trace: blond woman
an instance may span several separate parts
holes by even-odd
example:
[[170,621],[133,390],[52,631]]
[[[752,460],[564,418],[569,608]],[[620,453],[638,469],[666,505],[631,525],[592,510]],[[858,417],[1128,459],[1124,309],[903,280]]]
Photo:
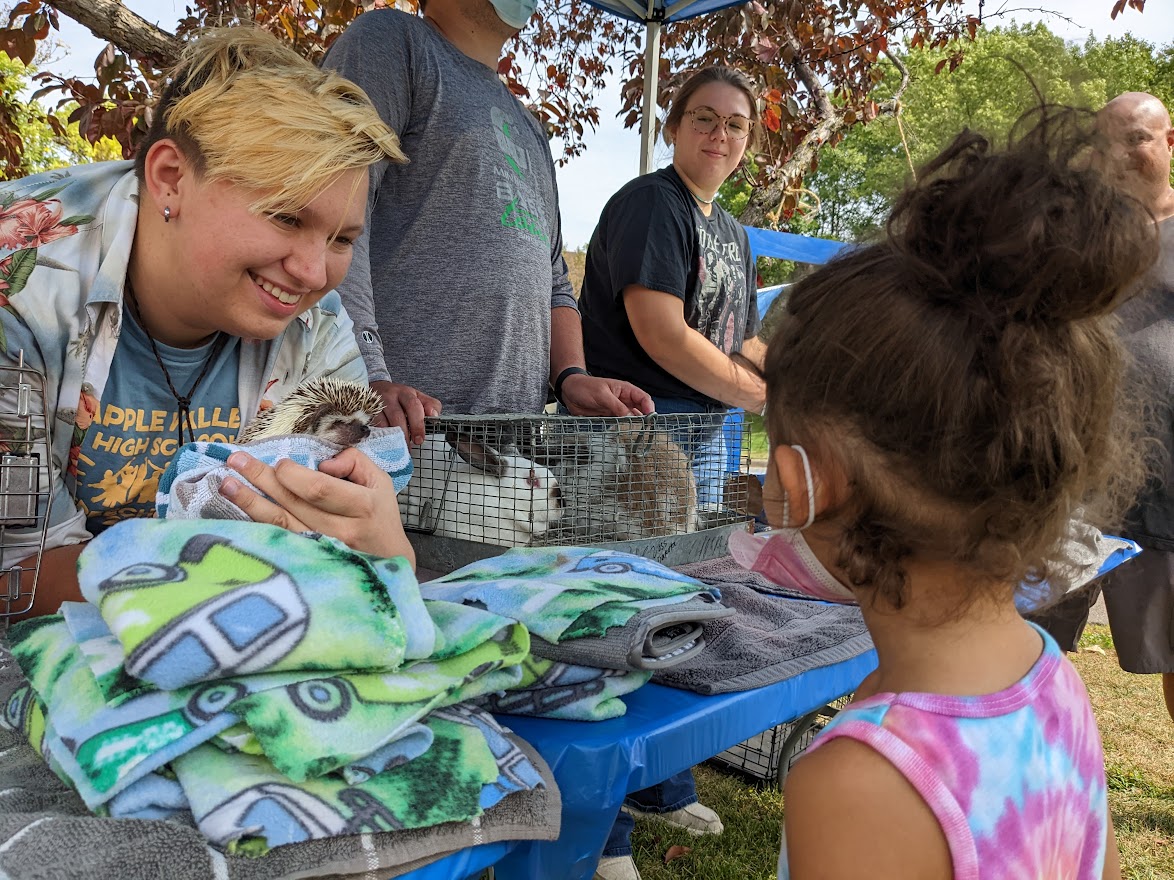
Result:
[[[350,321],[333,289],[345,275],[364,222],[369,167],[382,160],[403,161],[399,144],[360,89],[333,72],[320,71],[265,33],[243,28],[206,33],[190,44],[173,70],[136,161],[96,163],[0,184],[0,367],[22,363],[43,373],[51,439],[50,461],[42,463],[41,488],[51,487],[45,548],[33,614],[54,612],[62,601],[80,598],[73,566],[91,535],[125,518],[152,515],[158,478],[179,445],[193,439],[231,440],[256,413],[308,378],[327,376],[367,382]],[[292,466],[276,472],[245,456],[231,463],[270,497],[264,498],[237,484],[233,500],[258,521],[334,535],[360,551],[410,556],[387,475],[352,449],[312,471]],[[29,556],[28,535],[8,528],[0,550],[5,568]],[[13,397],[11,374],[0,372],[6,396]]]

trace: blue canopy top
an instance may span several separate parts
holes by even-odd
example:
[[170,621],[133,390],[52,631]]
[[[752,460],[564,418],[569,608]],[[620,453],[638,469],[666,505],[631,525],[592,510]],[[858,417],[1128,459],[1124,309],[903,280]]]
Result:
[[[746,226],[752,257],[770,257],[819,265],[825,263],[847,248],[851,247],[850,243]],[[760,289],[757,293],[757,304],[760,317],[765,315],[770,306],[789,285],[784,284]]]
[[746,0],[673,0],[669,3],[664,0],[652,0],[652,14],[648,14],[648,3],[637,0],[586,0],[589,4],[629,20],[638,22],[659,21],[680,21],[746,2]]

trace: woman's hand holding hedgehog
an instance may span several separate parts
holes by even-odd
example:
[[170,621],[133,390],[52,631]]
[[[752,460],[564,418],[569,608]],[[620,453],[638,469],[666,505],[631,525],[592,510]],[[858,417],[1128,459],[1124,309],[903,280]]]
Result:
[[262,491],[263,495],[234,480],[225,480],[220,490],[256,522],[264,522],[295,531],[312,531],[333,536],[354,549],[382,557],[404,556],[415,567],[414,552],[405,534],[391,477],[360,451],[352,447],[320,463],[317,472],[285,458],[272,467],[238,450],[229,457],[227,464]]
[[369,435],[371,419],[382,411],[382,399],[365,385],[322,378],[302,385],[271,409],[262,412],[237,438],[245,443],[286,434],[307,434],[346,448],[320,464],[317,472],[285,458],[272,467],[245,453],[235,452],[227,463],[266,495],[261,495],[236,480],[225,480],[220,490],[255,521],[276,525],[294,531],[315,531],[338,538],[352,548],[383,557],[404,556],[415,566],[414,552],[404,533],[391,477],[354,446]]

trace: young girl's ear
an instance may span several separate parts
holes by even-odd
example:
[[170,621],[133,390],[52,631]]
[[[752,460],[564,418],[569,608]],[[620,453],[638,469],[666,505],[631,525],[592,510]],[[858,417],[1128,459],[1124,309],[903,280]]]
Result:
[[[764,494],[764,500],[769,522],[775,527],[798,528],[805,526],[810,517],[809,505],[812,492],[814,497],[814,516],[818,517],[841,500],[848,493],[835,468],[824,466],[809,452],[805,458],[799,447],[779,444],[772,450]],[[810,470],[810,493],[809,486],[808,466]]]

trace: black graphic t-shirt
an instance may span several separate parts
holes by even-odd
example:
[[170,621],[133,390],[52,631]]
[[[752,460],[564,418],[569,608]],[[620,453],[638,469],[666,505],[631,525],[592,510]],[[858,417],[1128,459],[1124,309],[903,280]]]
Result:
[[672,166],[630,181],[608,201],[589,244],[580,303],[587,367],[593,374],[628,380],[657,397],[684,398],[714,405],[721,404],[679,381],[652,360],[637,341],[624,306],[622,292],[628,285],[638,285],[682,298],[686,322],[728,355],[740,350],[744,339],[757,334],[759,327],[750,252],[746,232],[730,214],[716,204],[706,218]]

